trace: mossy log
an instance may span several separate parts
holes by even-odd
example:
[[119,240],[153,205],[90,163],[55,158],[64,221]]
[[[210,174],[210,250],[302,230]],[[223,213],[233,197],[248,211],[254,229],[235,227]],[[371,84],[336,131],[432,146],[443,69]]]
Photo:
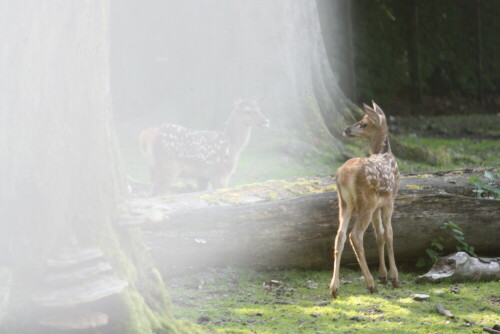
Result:
[[[122,217],[122,225],[140,225],[158,267],[166,275],[177,274],[193,268],[233,265],[261,268],[331,268],[333,241],[338,225],[337,197],[333,177],[313,178],[303,178],[292,181],[275,181],[212,192],[196,193],[149,199],[137,199],[132,202],[132,210]],[[395,252],[398,262],[411,261],[424,255],[433,238],[442,237],[445,250],[453,251],[455,246],[454,239],[449,233],[441,228],[444,222],[452,221],[463,229],[466,242],[475,247],[479,255],[498,255],[500,251],[499,216],[500,200],[474,198],[474,187],[468,182],[469,178],[483,172],[478,170],[456,170],[403,176],[393,218]],[[365,235],[365,251],[368,262],[377,262],[377,253],[372,228]],[[347,246],[342,257],[343,262],[354,263],[356,259],[351,247]]]

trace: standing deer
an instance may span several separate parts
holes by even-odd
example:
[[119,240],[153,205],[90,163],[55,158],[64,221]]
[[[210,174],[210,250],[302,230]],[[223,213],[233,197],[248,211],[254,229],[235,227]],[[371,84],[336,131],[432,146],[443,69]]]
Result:
[[397,162],[391,151],[388,135],[388,130],[384,111],[373,101],[373,109],[364,103],[365,116],[358,122],[345,129],[344,136],[369,139],[371,157],[367,158],[353,158],[344,163],[337,171],[336,180],[338,191],[339,213],[339,226],[335,242],[333,277],[330,284],[330,293],[333,298],[338,297],[339,281],[339,269],[342,253],[346,238],[346,233],[352,213],[357,212],[357,217],[349,237],[366,282],[368,290],[373,293],[377,291],[374,281],[366,262],[363,244],[363,235],[371,221],[374,228],[378,248],[379,264],[379,279],[385,284],[387,280],[387,272],[384,255],[384,246],[387,246],[390,271],[389,276],[394,287],[400,286],[393,250],[393,234],[391,220],[394,204],[394,199],[399,188],[399,174]]
[[206,190],[210,183],[214,189],[226,186],[237,165],[240,155],[248,143],[253,126],[269,127],[269,120],[263,116],[256,102],[252,100],[245,100],[237,99],[234,104],[234,108],[227,121],[223,131],[203,131],[195,130],[178,125],[165,123],[160,126],[147,129],[142,132],[139,139],[141,149],[146,158],[150,172],[152,185],[151,195],[160,195],[169,191],[173,182],[179,177],[197,178],[200,190]]

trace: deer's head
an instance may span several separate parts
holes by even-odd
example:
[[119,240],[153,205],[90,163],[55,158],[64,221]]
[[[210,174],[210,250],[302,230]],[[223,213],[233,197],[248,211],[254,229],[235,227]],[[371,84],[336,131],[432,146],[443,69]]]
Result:
[[366,114],[360,121],[348,127],[344,131],[344,135],[349,137],[362,138],[371,138],[381,133],[387,133],[387,127],[385,115],[381,108],[372,100],[373,108],[363,103],[364,110]]
[[238,121],[246,125],[251,127],[256,126],[267,127],[270,125],[270,121],[262,114],[256,100],[247,100],[237,99],[236,98],[232,116],[239,120]]

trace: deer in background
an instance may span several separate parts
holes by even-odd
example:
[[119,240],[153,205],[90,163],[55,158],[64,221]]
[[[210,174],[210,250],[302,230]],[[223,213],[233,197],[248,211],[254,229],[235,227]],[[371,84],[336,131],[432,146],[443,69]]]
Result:
[[336,180],[338,192],[339,212],[339,226],[335,242],[333,277],[330,284],[330,293],[333,298],[338,297],[339,281],[339,269],[342,253],[346,238],[346,233],[352,213],[357,212],[357,217],[349,237],[366,282],[368,290],[373,293],[377,291],[374,281],[366,262],[363,243],[363,235],[371,221],[374,228],[378,248],[379,264],[379,278],[383,283],[387,283],[387,271],[385,263],[384,249],[387,245],[389,265],[389,277],[394,287],[400,286],[393,250],[393,234],[391,221],[394,205],[394,199],[399,188],[399,174],[397,162],[391,151],[385,114],[376,103],[372,102],[373,108],[364,104],[365,116],[358,122],[346,128],[344,132],[345,137],[364,138],[369,139],[370,152],[371,156],[367,158],[353,158],[344,163],[337,171]]
[[255,126],[268,127],[270,122],[260,111],[256,101],[236,99],[234,104],[234,108],[227,121],[223,131],[195,130],[178,125],[165,123],[160,126],[147,129],[142,132],[139,139],[141,149],[146,159],[150,171],[152,187],[151,195],[160,195],[169,191],[174,181],[179,177],[197,178],[200,190],[206,190],[210,183],[214,189],[226,187],[229,180],[237,165],[240,155],[248,143],[251,133],[251,128]]

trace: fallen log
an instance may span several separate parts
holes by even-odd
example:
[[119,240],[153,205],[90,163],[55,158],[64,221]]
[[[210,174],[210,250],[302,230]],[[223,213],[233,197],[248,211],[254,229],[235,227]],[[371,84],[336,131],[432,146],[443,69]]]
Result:
[[[181,273],[192,268],[233,265],[260,268],[331,268],[332,242],[338,226],[337,199],[333,177],[298,178],[293,181],[269,181],[265,183],[211,192],[195,193],[149,199],[136,199],[131,202],[131,210],[124,214],[121,221],[122,226],[140,226],[158,266],[165,275]],[[444,222],[451,221],[462,228],[467,242],[481,255],[494,255],[500,253],[499,200],[474,198],[474,188],[467,180],[484,171],[476,170],[459,170],[406,175],[402,178],[393,218],[395,252],[398,262],[411,261],[424,255],[433,238],[442,237],[445,251],[453,251],[455,246],[453,237],[440,228]],[[368,262],[377,262],[376,245],[372,231],[365,236],[365,251]],[[343,262],[355,263],[355,255],[348,245],[343,253]]]
[[464,252],[458,252],[438,259],[431,269],[426,274],[422,275],[417,278],[417,282],[437,282],[445,280],[449,280],[457,282],[500,280],[500,258],[479,258],[473,257]]
[[448,318],[455,318],[455,317],[449,310],[445,309],[439,304],[436,303],[435,306],[436,312],[437,312],[443,315]]

